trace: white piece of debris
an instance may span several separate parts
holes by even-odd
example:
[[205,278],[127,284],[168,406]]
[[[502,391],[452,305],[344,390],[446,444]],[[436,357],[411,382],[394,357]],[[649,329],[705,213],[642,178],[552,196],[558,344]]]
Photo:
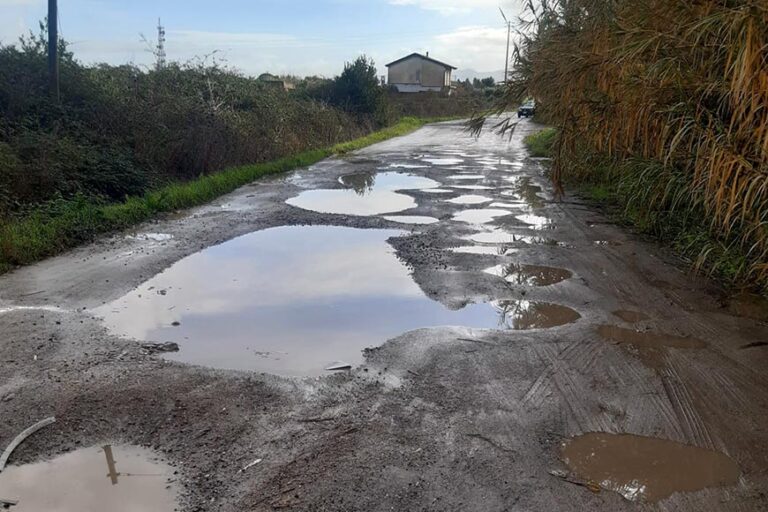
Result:
[[352,366],[351,364],[343,362],[338,361],[325,368],[326,371],[332,371],[351,370]]
[[50,417],[39,422],[20,433],[8,446],[4,452],[0,456],[0,473],[4,470],[8,460],[13,451],[25,440],[30,436],[42,428],[55,422],[55,417]]
[[256,465],[262,462],[263,459],[257,459],[255,460],[244,467],[239,471],[243,472]]

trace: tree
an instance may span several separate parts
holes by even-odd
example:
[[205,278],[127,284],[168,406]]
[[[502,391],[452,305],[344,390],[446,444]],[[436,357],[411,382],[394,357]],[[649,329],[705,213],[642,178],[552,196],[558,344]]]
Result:
[[344,70],[340,76],[335,79],[332,90],[332,103],[350,112],[366,115],[370,115],[379,118],[385,109],[385,98],[377,77],[377,72],[374,61],[363,55],[357,58],[354,62],[345,64]]

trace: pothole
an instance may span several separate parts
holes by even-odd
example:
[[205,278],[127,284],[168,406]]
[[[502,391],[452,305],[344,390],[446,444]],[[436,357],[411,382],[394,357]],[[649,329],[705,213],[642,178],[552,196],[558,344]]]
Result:
[[563,461],[574,475],[588,484],[597,485],[605,489],[617,492],[627,499],[636,502],[654,502],[668,497],[677,492],[691,492],[708,488],[736,485],[740,475],[740,468],[731,458],[719,452],[662,439],[625,434],[589,433],[563,442],[561,454]]
[[517,251],[514,249],[510,249],[500,245],[501,246],[466,246],[449,248],[448,250],[455,253],[460,254],[489,255],[496,255],[501,256],[509,254]]
[[493,230],[470,235],[466,239],[477,243],[514,245],[515,244],[538,245],[557,245],[556,241],[546,238],[538,236],[514,234],[503,230]]
[[133,446],[108,446],[81,449],[44,462],[8,467],[0,474],[0,497],[19,502],[13,510],[34,512],[38,511],[75,512],[106,510],[113,512],[130,512],[143,511],[172,512],[177,509],[176,497],[177,491],[171,484],[173,470],[150,450]]
[[437,223],[439,222],[439,219],[433,217],[423,216],[385,216],[384,218],[389,221],[406,224],[412,224],[425,225]]
[[372,172],[361,172],[343,176],[339,181],[347,188],[340,190],[310,190],[301,193],[297,196],[286,201],[286,203],[303,209],[325,213],[356,215],[371,215],[403,211],[417,206],[416,202],[412,197],[395,192],[399,190],[413,190],[437,188],[440,184],[427,178],[408,174],[393,172],[376,173]]
[[485,176],[484,175],[462,174],[456,174],[458,175],[454,175],[448,176],[448,179],[457,180],[480,180],[485,178]]
[[453,221],[463,222],[473,224],[483,224],[491,222],[497,218],[512,214],[508,210],[488,208],[489,209],[469,209],[459,212],[453,216]]
[[[123,297],[94,311],[114,334],[151,342],[174,342],[180,346],[179,352],[163,356],[172,360],[218,368],[259,371],[294,376],[319,376],[332,361],[344,361],[353,365],[362,362],[361,349],[378,345],[399,334],[418,328],[440,326],[463,326],[479,328],[518,328],[499,321],[500,309],[488,304],[470,305],[455,312],[426,297],[411,277],[408,267],[397,258],[387,239],[404,234],[396,230],[364,230],[327,226],[277,227],[249,234],[185,258]],[[512,324],[530,323],[547,311],[536,304],[513,309],[521,319]]]
[[451,188],[465,190],[493,190],[493,187],[489,186],[481,185],[451,185]]
[[513,263],[514,264],[501,265],[485,270],[486,273],[498,276],[510,283],[519,285],[532,286],[547,286],[559,283],[572,277],[572,273],[565,269],[552,267],[533,265],[524,265]]
[[547,217],[531,214],[525,214],[521,215],[517,215],[516,219],[528,225],[533,229],[550,229],[553,227],[552,220]]
[[423,161],[432,165],[439,166],[453,166],[461,164],[465,161],[460,158],[442,158],[426,157],[421,159]]
[[481,204],[494,201],[492,199],[485,196],[477,195],[473,195],[463,195],[446,201],[455,204],[461,204],[468,205]]
[[562,305],[542,302],[523,300],[507,300],[494,303],[499,312],[501,325],[507,329],[518,330],[540,329],[557,327],[575,322],[581,318],[581,314],[570,308]]
[[662,347],[684,349],[699,349],[704,348],[708,345],[704,341],[691,337],[685,337],[647,331],[638,331],[610,325],[603,325],[598,328],[598,332],[602,337],[620,344],[630,344],[639,348],[660,348]]

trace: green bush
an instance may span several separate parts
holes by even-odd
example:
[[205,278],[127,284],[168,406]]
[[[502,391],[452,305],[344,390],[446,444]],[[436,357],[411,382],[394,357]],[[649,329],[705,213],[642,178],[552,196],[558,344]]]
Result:
[[532,157],[552,157],[552,152],[557,136],[557,131],[552,128],[547,128],[529,136],[525,137],[524,142],[528,148]]

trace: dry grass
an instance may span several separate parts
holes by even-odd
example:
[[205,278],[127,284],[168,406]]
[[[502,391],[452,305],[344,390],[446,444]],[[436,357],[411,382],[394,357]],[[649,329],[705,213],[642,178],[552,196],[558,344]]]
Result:
[[617,180],[637,184],[627,206],[651,217],[659,214],[700,217],[696,221],[710,232],[712,245],[702,244],[695,262],[698,267],[713,269],[710,256],[714,245],[743,253],[745,263],[733,273],[737,281],[768,283],[768,3],[764,0],[620,0],[609,2],[594,0],[541,0],[528,4],[528,23],[523,26],[524,41],[516,54],[516,72],[506,96],[508,103],[525,95],[534,96],[544,108],[544,113],[561,131],[555,149],[554,178],[589,179],[590,168],[571,165],[580,154],[593,154],[617,163]]

